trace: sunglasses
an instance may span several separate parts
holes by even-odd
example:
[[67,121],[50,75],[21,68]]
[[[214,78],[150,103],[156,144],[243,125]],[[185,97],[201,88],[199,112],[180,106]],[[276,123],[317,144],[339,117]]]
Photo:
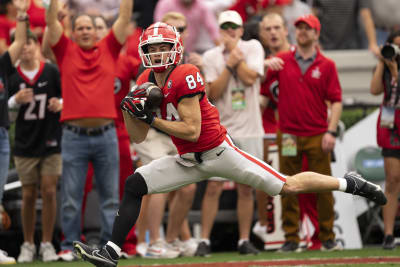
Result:
[[183,33],[186,29],[186,26],[181,26],[183,27],[176,27],[176,28],[179,33]]
[[225,22],[227,23],[223,23],[221,26],[220,24],[220,28],[224,30],[228,30],[230,28],[235,30],[236,29],[240,28],[241,26],[231,22]]

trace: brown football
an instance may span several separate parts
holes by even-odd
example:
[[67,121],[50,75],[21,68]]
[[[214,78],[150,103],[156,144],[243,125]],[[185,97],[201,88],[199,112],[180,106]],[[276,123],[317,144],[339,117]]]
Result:
[[161,89],[156,85],[152,83],[153,84],[149,85],[146,89],[147,93],[147,98],[146,103],[152,111],[158,108],[161,104],[164,97]]

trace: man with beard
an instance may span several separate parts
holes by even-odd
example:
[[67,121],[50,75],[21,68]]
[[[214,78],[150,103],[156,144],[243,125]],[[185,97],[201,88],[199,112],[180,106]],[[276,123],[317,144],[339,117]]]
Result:
[[[277,80],[279,84],[278,110],[279,116],[277,141],[279,148],[281,172],[290,175],[302,171],[303,156],[307,158],[308,170],[330,175],[331,171],[330,164],[330,154],[334,148],[337,134],[337,125],[342,111],[341,90],[335,65],[333,61],[323,56],[317,47],[321,26],[319,21],[314,15],[306,15],[298,18],[295,22],[297,47],[292,51],[281,53],[277,56],[283,60],[283,66],[281,70],[268,70],[266,83],[271,84]],[[331,250],[338,249],[333,231],[334,213],[333,207],[334,199],[331,192],[317,193],[317,208],[320,225],[320,237],[322,244],[322,250]],[[298,227],[293,227],[292,239],[286,241],[281,251],[295,251],[299,249]],[[328,103],[330,106],[331,114],[328,122]]]

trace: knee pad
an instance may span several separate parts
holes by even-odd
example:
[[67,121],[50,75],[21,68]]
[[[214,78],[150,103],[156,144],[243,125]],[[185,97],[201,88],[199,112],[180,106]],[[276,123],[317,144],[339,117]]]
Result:
[[140,197],[146,194],[147,194],[148,190],[147,185],[143,177],[140,173],[136,172],[135,173],[131,175],[126,179],[125,184],[124,191],[128,192],[138,197]]

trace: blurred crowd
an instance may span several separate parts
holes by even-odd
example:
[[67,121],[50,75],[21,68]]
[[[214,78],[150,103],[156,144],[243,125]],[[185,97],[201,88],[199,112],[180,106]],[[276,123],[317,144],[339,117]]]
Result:
[[[400,7],[396,0],[134,0],[22,0],[0,0],[0,98],[2,109],[0,116],[0,189],[5,185],[10,160],[8,108],[17,111],[13,153],[16,169],[22,185],[22,200],[21,215],[24,240],[17,260],[0,251],[0,263],[31,262],[37,258],[47,262],[56,260],[73,261],[72,242],[85,237],[81,235],[87,195],[91,190],[94,179],[100,198],[101,224],[100,245],[111,237],[112,224],[124,189],[125,179],[138,167],[166,155],[177,155],[176,148],[166,134],[152,127],[145,142],[132,145],[120,109],[120,103],[144,68],[138,48],[142,31],[155,22],[161,21],[175,27],[180,34],[184,50],[183,63],[193,64],[200,70],[207,85],[207,96],[219,110],[221,123],[225,126],[238,147],[250,154],[270,163],[269,148],[276,144],[279,152],[279,170],[288,175],[308,170],[330,175],[330,162],[337,135],[337,127],[342,109],[341,89],[335,64],[323,55],[323,51],[338,49],[367,49],[380,60],[370,88],[373,94],[385,93],[385,103],[397,113],[398,91],[398,51],[389,59],[381,56],[381,46],[389,42],[399,45]],[[220,177],[210,178],[202,200],[201,237],[194,240],[187,218],[196,192],[196,183],[169,193],[149,195],[144,198],[139,220],[128,236],[122,249],[124,257],[174,258],[180,256],[208,256],[212,249],[210,237],[224,183]],[[286,252],[308,249],[337,250],[342,248],[336,242],[333,230],[334,200],[331,193],[282,197],[282,226],[286,239],[279,251]],[[238,252],[242,254],[256,254],[260,251],[250,241],[250,231],[267,243],[268,222],[267,207],[272,198],[260,191],[255,192],[248,186],[237,184],[237,210],[239,230]],[[390,204],[386,209],[384,248],[393,248],[393,223],[400,183],[399,144],[381,141],[380,145],[385,149],[385,164],[392,164]],[[310,248],[300,247],[299,223],[306,209],[316,229]],[[38,249],[35,243],[36,201],[40,193],[42,200],[42,238]],[[57,253],[52,243],[56,213],[61,213],[62,244]],[[0,222],[3,230],[9,228],[11,222],[1,202],[4,191],[0,190]],[[165,235],[159,234],[167,204],[169,213]],[[383,130],[380,140],[390,139],[390,130]],[[57,210],[56,193],[61,194],[61,208]],[[256,202],[258,220],[252,229]],[[94,70],[95,64],[103,65],[104,71]],[[388,129],[400,122],[393,120]]]

